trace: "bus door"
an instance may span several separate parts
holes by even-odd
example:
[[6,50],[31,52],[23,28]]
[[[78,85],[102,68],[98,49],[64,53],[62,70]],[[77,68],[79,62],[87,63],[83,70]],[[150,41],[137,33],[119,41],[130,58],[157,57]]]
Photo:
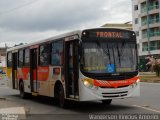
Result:
[[67,98],[78,99],[79,97],[78,79],[79,73],[78,58],[79,58],[78,49],[78,40],[74,40],[72,41],[67,41],[65,44],[65,75],[66,91],[66,96]]
[[37,61],[38,49],[36,48],[34,48],[30,50],[30,80],[31,88],[31,92],[37,92]]
[[18,55],[17,57],[17,52],[13,53],[12,54],[12,77],[13,89],[18,89],[18,85],[17,72],[17,61],[18,57],[17,59]]

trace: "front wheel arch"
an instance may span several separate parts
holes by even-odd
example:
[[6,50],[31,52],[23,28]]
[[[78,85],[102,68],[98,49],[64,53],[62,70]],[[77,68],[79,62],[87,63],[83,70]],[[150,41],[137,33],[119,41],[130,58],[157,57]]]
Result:
[[58,94],[60,85],[61,86],[63,86],[61,82],[59,80],[57,81],[56,82],[54,88],[54,98],[57,99],[58,99]]
[[54,96],[56,101],[59,105],[60,107],[65,108],[67,107],[67,101],[65,97],[64,87],[63,86],[61,82],[59,81],[57,81],[55,85],[54,92]]

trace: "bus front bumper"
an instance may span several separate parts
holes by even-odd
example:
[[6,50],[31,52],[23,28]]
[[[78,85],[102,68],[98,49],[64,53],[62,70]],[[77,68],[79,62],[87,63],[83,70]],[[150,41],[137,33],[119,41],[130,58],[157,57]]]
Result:
[[101,87],[93,88],[88,88],[82,84],[81,85],[80,97],[80,101],[87,101],[98,100],[113,99],[118,98],[122,99],[124,98],[135,97],[140,96],[140,82],[138,82],[138,83],[130,85],[131,86],[120,88],[99,88]]

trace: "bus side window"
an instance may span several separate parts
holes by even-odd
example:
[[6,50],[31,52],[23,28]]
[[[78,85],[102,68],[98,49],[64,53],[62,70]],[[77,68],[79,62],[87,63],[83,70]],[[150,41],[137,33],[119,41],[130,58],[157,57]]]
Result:
[[18,66],[21,67],[23,66],[24,60],[23,56],[24,52],[23,48],[22,50],[19,50],[18,55]]
[[30,62],[29,59],[29,49],[28,48],[24,50],[24,66],[29,66]]
[[41,45],[40,47],[40,51],[39,55],[40,53],[39,58],[39,64],[42,66],[48,66],[50,61],[49,58],[50,58],[49,54],[50,56],[49,52],[50,54],[50,48],[48,43]]
[[63,64],[62,63],[63,59],[62,61],[63,55],[63,41],[56,41],[52,43],[52,48],[51,61],[51,65],[59,66]]
[[7,55],[7,67],[12,67],[12,53],[10,51]]

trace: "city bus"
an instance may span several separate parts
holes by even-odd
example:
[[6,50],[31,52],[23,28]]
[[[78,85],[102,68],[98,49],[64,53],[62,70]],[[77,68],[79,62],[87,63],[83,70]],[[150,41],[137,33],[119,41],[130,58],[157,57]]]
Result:
[[28,95],[39,96],[43,96],[52,97],[56,99],[61,107],[65,107],[69,103],[66,101],[102,101],[103,104],[110,104],[112,101],[112,99],[125,98],[140,96],[140,82],[138,74],[138,69],[137,65],[138,59],[137,51],[136,36],[134,32],[129,30],[112,28],[94,28],[88,29],[79,30],[60,35],[46,39],[36,42],[18,46],[11,48],[7,50],[7,68],[8,84],[12,89],[16,89],[20,91],[20,97],[25,99]]

